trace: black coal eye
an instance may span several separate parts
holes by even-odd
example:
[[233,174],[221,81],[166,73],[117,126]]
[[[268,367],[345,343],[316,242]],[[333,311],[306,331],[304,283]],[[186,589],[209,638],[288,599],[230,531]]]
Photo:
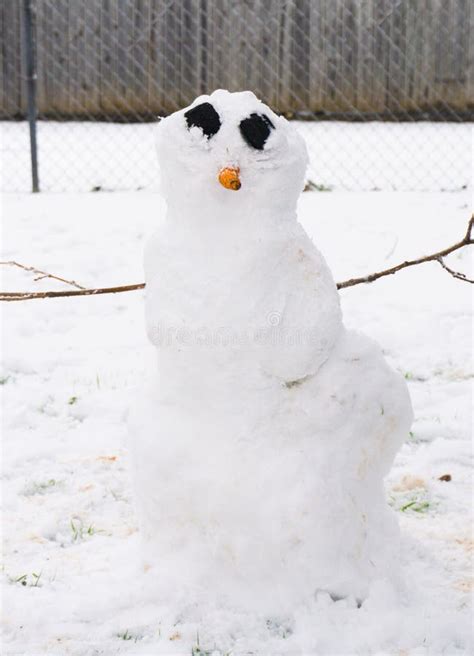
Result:
[[192,127],[199,127],[208,138],[208,139],[215,135],[219,131],[221,124],[220,118],[213,106],[210,103],[206,102],[189,109],[184,115],[187,123],[188,129]]
[[271,130],[276,128],[267,116],[254,113],[252,113],[249,117],[241,121],[239,128],[243,138],[249,146],[259,150],[263,150],[265,144],[270,134]]

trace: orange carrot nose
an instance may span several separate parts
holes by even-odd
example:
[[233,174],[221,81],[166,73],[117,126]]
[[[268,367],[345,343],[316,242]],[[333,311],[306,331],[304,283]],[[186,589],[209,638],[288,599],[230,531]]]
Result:
[[218,179],[221,185],[227,189],[236,191],[241,188],[241,184],[239,176],[240,170],[239,168],[234,168],[228,167],[222,169],[219,173]]

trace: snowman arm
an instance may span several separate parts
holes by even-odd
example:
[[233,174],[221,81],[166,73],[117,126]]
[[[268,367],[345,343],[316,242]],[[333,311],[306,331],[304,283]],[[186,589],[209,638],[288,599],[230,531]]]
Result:
[[325,303],[319,303],[321,294],[316,293],[307,299],[296,293],[291,296],[286,304],[280,320],[269,332],[269,339],[260,351],[261,367],[266,374],[276,377],[288,385],[295,384],[316,373],[329,356],[337,340],[343,329],[339,304],[337,294],[328,294]]
[[316,373],[320,367],[326,360],[343,329],[339,297],[334,280],[324,258],[298,224],[295,228],[294,238],[289,244],[284,260],[280,263],[279,278],[281,286],[275,298],[280,301],[274,311],[269,314],[269,322],[273,328],[267,348],[261,348],[261,366],[265,373],[275,376],[287,384],[296,383]]

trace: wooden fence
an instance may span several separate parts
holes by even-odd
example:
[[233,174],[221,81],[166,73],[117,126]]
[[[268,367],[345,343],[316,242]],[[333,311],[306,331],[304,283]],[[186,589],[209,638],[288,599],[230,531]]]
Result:
[[[280,112],[318,113],[353,118],[379,117],[393,119],[410,116],[455,120],[474,117],[474,45],[471,0],[32,0],[35,17],[35,42],[38,78],[38,108],[40,117],[121,120],[142,120],[186,106],[195,96],[219,88],[250,89]],[[0,117],[23,118],[26,107],[22,37],[22,0],[0,0]]]

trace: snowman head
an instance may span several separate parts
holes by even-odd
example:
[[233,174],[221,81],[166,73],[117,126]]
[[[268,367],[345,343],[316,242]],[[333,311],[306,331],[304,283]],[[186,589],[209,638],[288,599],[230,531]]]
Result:
[[294,216],[297,199],[302,189],[308,160],[305,143],[292,125],[261,102],[250,92],[231,93],[223,89],[211,94],[199,97],[188,107],[165,118],[158,124],[157,141],[163,195],[175,211],[188,206],[196,212],[220,217],[224,214]]

